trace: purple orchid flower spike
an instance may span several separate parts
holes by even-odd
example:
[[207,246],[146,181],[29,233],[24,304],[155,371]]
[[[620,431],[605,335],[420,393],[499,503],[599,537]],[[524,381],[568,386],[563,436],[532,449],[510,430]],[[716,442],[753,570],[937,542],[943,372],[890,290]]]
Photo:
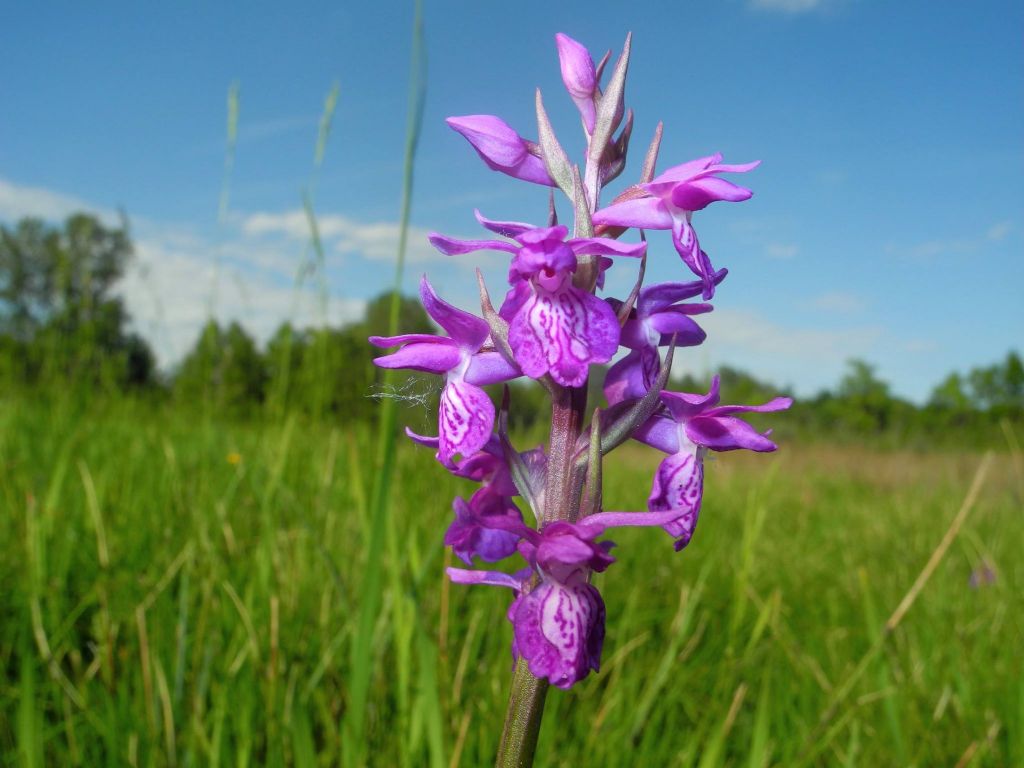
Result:
[[516,362],[526,375],[536,379],[549,373],[556,382],[565,386],[579,386],[586,380],[589,364],[609,361],[618,348],[620,329],[615,313],[605,301],[573,285],[572,276],[576,269],[578,255],[639,257],[645,252],[646,243],[630,245],[606,238],[566,238],[568,231],[565,226],[537,227],[517,222],[489,221],[478,214],[478,218],[487,229],[514,239],[515,243],[490,240],[462,241],[436,234],[430,236],[430,242],[444,254],[459,254],[484,249],[504,251],[514,255],[509,274],[511,287],[499,313],[509,324],[509,342]]
[[490,168],[521,180],[548,186],[556,186],[545,167],[540,151],[535,143],[522,138],[515,130],[498,117],[489,115],[470,115],[447,118],[446,123],[466,139]]
[[594,132],[596,116],[595,96],[598,90],[598,77],[593,60],[588,50],[582,44],[562,33],[558,33],[555,37],[560,63],[562,79],[569,94],[579,110],[588,136]]
[[[628,399],[643,397],[658,378],[661,362],[657,347],[669,345],[675,336],[677,346],[697,346],[705,340],[706,334],[689,316],[711,312],[713,308],[708,304],[690,304],[680,303],[702,293],[704,285],[702,281],[678,282],[651,285],[640,290],[634,309],[623,326],[620,343],[631,351],[609,369],[604,385],[604,392],[609,404],[613,405]],[[728,272],[722,268],[711,277],[714,285],[720,284]]]
[[449,338],[425,334],[408,334],[391,337],[370,337],[370,343],[383,348],[402,345],[401,350],[373,360],[378,367],[408,369],[446,375],[446,383],[441,395],[439,417],[438,459],[447,466],[456,454],[467,456],[480,450],[488,441],[493,430],[495,411],[493,404],[481,386],[510,380],[522,374],[499,353],[483,350],[490,332],[485,321],[461,310],[440,299],[424,275],[420,285],[420,296],[427,314],[449,333]]
[[554,685],[566,689],[583,679],[591,670],[598,671],[605,630],[605,607],[599,591],[589,581],[589,572],[603,572],[615,561],[609,552],[614,545],[610,541],[595,542],[608,528],[630,526],[656,526],[670,524],[681,512],[671,509],[649,513],[605,512],[585,517],[577,523],[558,521],[548,524],[541,533],[506,518],[486,518],[484,523],[499,526],[520,537],[519,550],[531,567],[513,576],[504,573],[448,568],[448,574],[454,583],[485,584],[510,587],[518,593],[507,615],[514,626],[513,655],[526,660],[533,675],[546,678]]
[[708,450],[721,451],[744,449],[760,452],[774,451],[778,446],[768,438],[768,433],[759,433],[750,425],[732,414],[746,412],[772,412],[788,409],[792,403],[791,397],[779,397],[758,406],[728,405],[719,407],[719,379],[716,375],[706,395],[666,392],[660,393],[665,410],[656,414],[635,432],[633,437],[668,454],[657,469],[648,503],[649,511],[674,510],[679,514],[663,528],[676,539],[675,548],[678,552],[687,545],[692,537],[700,510],[703,488],[703,460]]
[[704,281],[703,299],[711,299],[714,294],[714,273],[707,255],[703,252],[691,223],[692,213],[701,210],[716,201],[738,202],[749,199],[753,194],[750,190],[718,177],[720,173],[743,173],[751,170],[759,165],[759,161],[737,165],[721,164],[722,154],[716,154],[670,168],[649,182],[629,188],[609,206],[593,214],[593,223],[602,227],[634,227],[646,229],[671,230],[674,246],[685,264]]

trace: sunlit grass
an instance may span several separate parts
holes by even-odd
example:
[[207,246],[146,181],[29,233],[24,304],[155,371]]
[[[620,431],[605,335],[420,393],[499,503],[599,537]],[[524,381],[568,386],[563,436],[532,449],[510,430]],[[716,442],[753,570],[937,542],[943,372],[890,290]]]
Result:
[[[175,413],[124,403],[89,413],[10,399],[2,405],[0,485],[5,513],[0,520],[0,666],[0,765],[337,764],[343,748],[341,723],[350,705],[351,649],[358,622],[369,528],[365,502],[368,437],[359,430],[290,420],[260,424],[192,422]],[[818,727],[835,691],[857,667],[946,530],[980,461],[977,455],[889,453],[785,446],[777,456],[724,455],[709,465],[705,510],[692,547],[673,557],[669,538],[657,531],[616,531],[618,564],[599,578],[609,617],[603,670],[568,693],[551,693],[539,750],[541,765],[795,765],[950,765],[974,743],[975,765],[1016,765],[1022,757],[1021,617],[1024,606],[1020,467],[1011,454],[997,455],[967,523],[911,610],[828,722]],[[438,469],[428,452],[402,445],[388,513],[395,535],[387,542],[381,610],[375,614],[366,716],[368,757],[376,765],[422,765],[439,752],[465,766],[488,765],[496,748],[508,686],[510,626],[504,618],[508,594],[445,584],[441,540],[453,494],[469,490]],[[642,505],[657,454],[629,444],[608,461],[607,508],[628,509]],[[996,581],[972,589],[970,573],[988,563]],[[420,635],[438,654],[421,654]]]

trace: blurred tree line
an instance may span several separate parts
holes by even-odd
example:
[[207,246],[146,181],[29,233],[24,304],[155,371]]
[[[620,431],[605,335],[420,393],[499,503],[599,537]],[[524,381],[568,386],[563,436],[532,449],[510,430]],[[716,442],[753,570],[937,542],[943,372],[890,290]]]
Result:
[[[378,351],[367,343],[367,336],[387,329],[392,294],[386,293],[369,302],[362,320],[337,328],[299,329],[283,323],[262,348],[239,323],[207,322],[187,356],[168,374],[160,374],[148,343],[130,329],[130,319],[115,289],[134,255],[126,221],[111,227],[86,214],[75,214],[58,227],[30,218],[0,229],[0,382],[4,387],[114,394],[141,393],[172,402],[175,406],[244,417],[266,412],[278,415],[294,411],[346,421],[373,417],[376,396],[396,396],[422,406],[425,414],[435,411],[440,384],[436,378],[402,371],[396,391],[382,393],[381,372],[371,364]],[[956,441],[966,436],[989,435],[1001,420],[1024,421],[1024,362],[1013,350],[1001,362],[950,375],[935,387],[928,402],[920,406],[894,395],[869,363],[853,359],[835,388],[798,401],[788,416],[762,421],[782,433],[860,439],[881,436],[901,445],[921,440]],[[724,402],[760,403],[780,393],[780,387],[729,366],[718,370]],[[546,396],[541,387],[512,383],[513,427],[527,430],[541,425],[546,415]],[[416,298],[400,297],[399,327],[403,333],[436,333]],[[675,378],[673,388],[695,392],[706,391],[710,376]],[[595,370],[592,402],[598,403],[604,370]]]

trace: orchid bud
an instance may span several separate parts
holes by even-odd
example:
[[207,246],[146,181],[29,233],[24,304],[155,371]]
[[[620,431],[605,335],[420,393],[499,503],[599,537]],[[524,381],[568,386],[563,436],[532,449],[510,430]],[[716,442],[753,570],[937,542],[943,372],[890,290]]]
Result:
[[467,139],[487,165],[492,169],[522,180],[549,186],[554,186],[541,158],[531,152],[531,143],[522,138],[519,134],[500,118],[489,115],[469,115],[447,118],[448,125]]
[[580,112],[588,135],[593,133],[596,116],[594,97],[598,87],[597,73],[589,51],[582,44],[559,32],[556,36],[556,42],[560,63],[563,83]]

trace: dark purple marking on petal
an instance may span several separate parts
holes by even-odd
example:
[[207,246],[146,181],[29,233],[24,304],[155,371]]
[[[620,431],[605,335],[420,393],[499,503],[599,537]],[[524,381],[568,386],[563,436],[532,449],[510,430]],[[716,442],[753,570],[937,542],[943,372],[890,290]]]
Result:
[[689,541],[693,534],[699,514],[703,489],[703,462],[691,451],[683,451],[666,457],[656,471],[651,493],[648,500],[648,509],[653,512],[670,511],[677,512],[679,516],[671,522],[664,524],[662,528],[676,539],[676,551],[682,549]]
[[565,386],[579,386],[585,381],[590,363],[604,363],[611,359],[618,347],[620,328],[614,312],[606,302],[567,283],[560,290],[550,293],[536,286],[532,294],[512,320],[509,333],[509,343],[523,372],[531,378],[539,378],[549,371],[554,380]]
[[514,625],[515,643],[519,655],[527,661],[530,670],[535,676],[546,678],[555,686],[567,689],[584,678],[591,670],[598,671],[604,636],[605,608],[598,589],[582,580],[570,586],[545,580],[530,592],[517,598],[511,617]]
[[492,434],[495,412],[494,406],[487,394],[480,388],[455,377],[450,377],[441,395],[439,415],[439,442],[438,459],[447,465],[455,454],[470,455],[482,449]]

